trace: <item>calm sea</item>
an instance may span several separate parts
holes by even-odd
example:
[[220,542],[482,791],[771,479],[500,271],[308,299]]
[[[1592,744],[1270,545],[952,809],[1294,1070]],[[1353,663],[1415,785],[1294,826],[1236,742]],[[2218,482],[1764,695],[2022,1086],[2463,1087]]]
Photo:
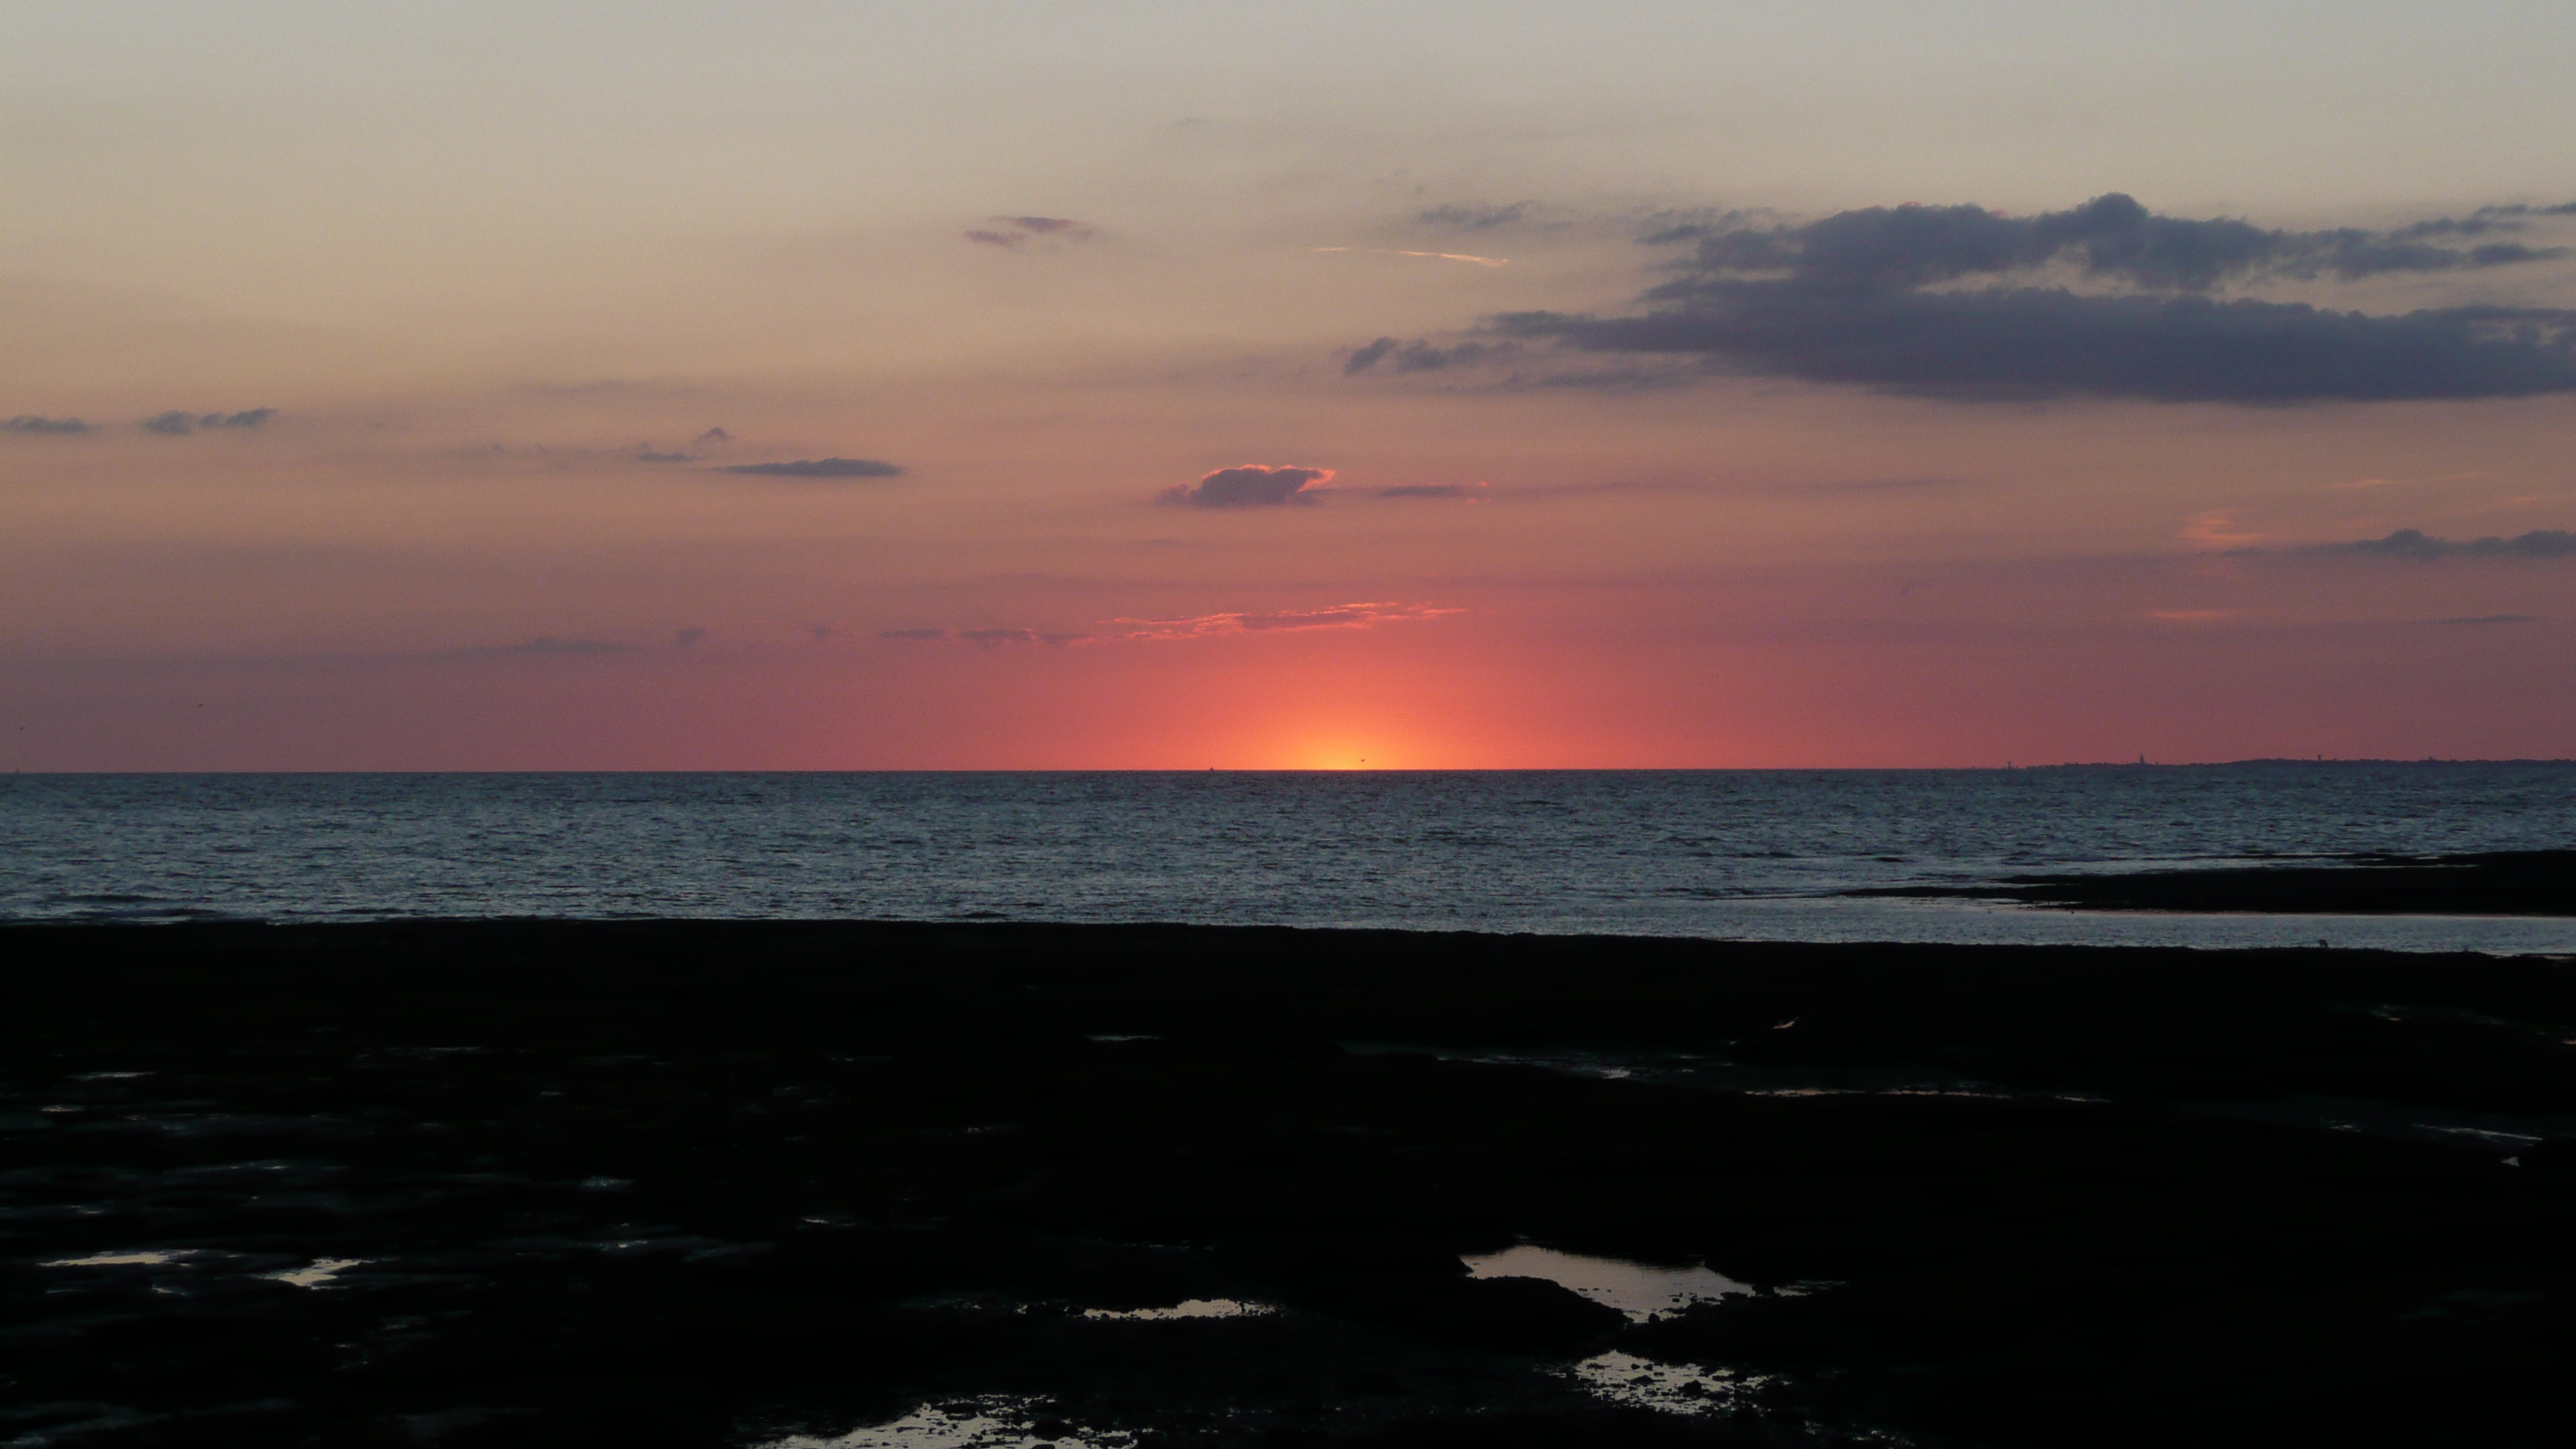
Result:
[[2075,768],[2011,771],[150,775],[0,776],[0,920],[337,919],[494,916],[987,919],[1236,923],[1833,940],[2236,944],[2305,942],[2505,951],[2576,951],[2576,921],[2128,915],[1840,898],[1851,887],[2380,851],[2418,853],[2576,845],[2576,764],[2429,764]]

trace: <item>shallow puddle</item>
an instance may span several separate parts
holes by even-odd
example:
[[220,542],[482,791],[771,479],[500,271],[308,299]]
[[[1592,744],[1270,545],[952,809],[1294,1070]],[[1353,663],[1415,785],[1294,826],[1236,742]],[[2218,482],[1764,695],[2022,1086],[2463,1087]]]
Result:
[[1737,1390],[1759,1380],[1740,1377],[1731,1371],[1661,1363],[1614,1350],[1574,1364],[1568,1372],[1596,1396],[1619,1405],[1683,1414],[1703,1414],[1729,1406]]
[[1041,1401],[1014,1396],[988,1395],[972,1399],[925,1405],[893,1421],[833,1437],[797,1434],[766,1442],[756,1449],[1040,1449],[1051,1444],[1063,1449],[1124,1449],[1135,1442],[1133,1435],[1118,1431],[1094,1433],[1044,1419]]
[[362,1265],[369,1259],[316,1259],[306,1268],[259,1275],[267,1279],[309,1289],[318,1289],[331,1283],[342,1270]]
[[1158,1321],[1200,1319],[1219,1319],[1266,1315],[1278,1311],[1269,1305],[1228,1299],[1192,1299],[1173,1306],[1126,1310],[1088,1309],[1081,1315],[1087,1319],[1126,1321]]
[[127,1253],[104,1253],[81,1258],[53,1260],[40,1264],[46,1267],[96,1267],[149,1265],[153,1266],[170,1264],[190,1254],[185,1250],[172,1251],[142,1251]]
[[1528,1277],[1554,1282],[1589,1299],[1618,1309],[1637,1322],[1731,1294],[1750,1294],[1751,1286],[1724,1277],[1703,1265],[1679,1268],[1574,1254],[1532,1244],[1522,1244],[1498,1253],[1461,1258],[1475,1278]]

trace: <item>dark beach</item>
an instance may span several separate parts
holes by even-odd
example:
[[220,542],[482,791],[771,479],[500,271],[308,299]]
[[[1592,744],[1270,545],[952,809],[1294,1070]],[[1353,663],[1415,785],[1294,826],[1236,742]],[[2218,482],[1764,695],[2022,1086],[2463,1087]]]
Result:
[[[989,1420],[987,1443],[1517,1445],[2556,1444],[2576,1320],[2576,967],[2561,959],[2383,954],[1803,945],[1135,926],[466,922],[330,926],[12,927],[3,934],[0,1437],[25,1444],[730,1444]],[[1459,1259],[1515,1245],[1714,1270],[1753,1288],[1641,1323],[1539,1278],[1470,1277]],[[1684,1369],[1622,1403],[1567,1371],[1612,1351]],[[1100,1316],[1197,1300],[1269,1309],[1198,1320]]]

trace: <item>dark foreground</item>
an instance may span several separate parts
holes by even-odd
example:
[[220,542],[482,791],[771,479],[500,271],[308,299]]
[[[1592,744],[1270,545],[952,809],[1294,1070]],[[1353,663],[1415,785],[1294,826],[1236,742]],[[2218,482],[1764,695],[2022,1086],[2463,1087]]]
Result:
[[[2566,1442],[2576,1305],[2576,1142],[2529,1140],[2576,1129],[2576,969],[2558,961],[2382,955],[1789,946],[1173,928],[501,923],[326,927],[14,928],[0,933],[0,1438],[15,1444],[732,1444],[984,1418],[991,1443],[1445,1445],[2540,1445]],[[1714,1269],[1762,1288],[1641,1324],[1537,1278],[1469,1279],[1457,1256],[1516,1242]],[[1567,1371],[1612,1350],[1683,1369],[1668,1409],[1613,1403]],[[1278,1312],[1193,1322],[1086,1317],[1085,1312],[1240,1299]]]

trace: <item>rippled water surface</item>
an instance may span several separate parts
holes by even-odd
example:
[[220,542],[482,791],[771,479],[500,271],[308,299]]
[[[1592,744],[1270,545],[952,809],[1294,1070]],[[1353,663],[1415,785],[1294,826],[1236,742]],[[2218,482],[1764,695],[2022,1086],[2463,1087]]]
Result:
[[645,916],[1169,921],[1814,939],[2334,944],[2556,951],[2576,949],[2576,921],[2128,915],[1835,897],[1855,886],[2360,852],[2427,853],[2576,845],[2576,765],[2426,764],[1971,771],[1697,772],[264,775],[11,776],[0,780],[0,919],[93,919]]

